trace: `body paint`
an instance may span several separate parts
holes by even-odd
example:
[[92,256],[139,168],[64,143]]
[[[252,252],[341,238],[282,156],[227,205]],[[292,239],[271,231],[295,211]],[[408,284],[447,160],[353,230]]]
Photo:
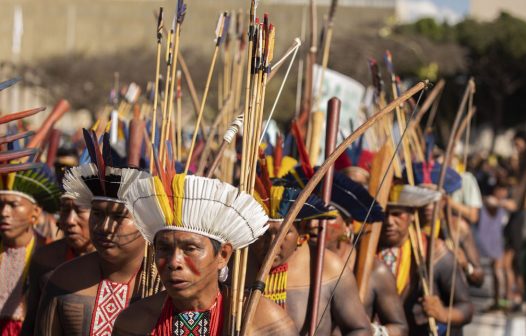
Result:
[[192,272],[198,276],[202,275],[198,269],[195,264],[190,257],[186,256],[184,256],[184,259],[189,268]]

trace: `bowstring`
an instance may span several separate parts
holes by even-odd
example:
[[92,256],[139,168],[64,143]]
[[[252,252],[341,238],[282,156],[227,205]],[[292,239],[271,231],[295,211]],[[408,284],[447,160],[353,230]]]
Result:
[[365,218],[356,237],[354,241],[350,252],[347,257],[341,272],[332,291],[329,299],[320,317],[315,330],[314,333],[315,336],[318,330],[330,304],[334,296],[335,292],[346,269],[351,257],[362,234],[367,224],[367,221],[371,213],[374,206],[377,202],[376,199],[384,183],[387,176],[387,172],[390,170],[396,156],[399,150],[406,133],[419,105],[425,89],[420,92],[420,93],[416,103],[409,118],[406,123],[405,127],[397,144],[394,152],[392,156],[389,161],[386,171],[383,176],[380,183],[377,188],[374,198],[369,208]]

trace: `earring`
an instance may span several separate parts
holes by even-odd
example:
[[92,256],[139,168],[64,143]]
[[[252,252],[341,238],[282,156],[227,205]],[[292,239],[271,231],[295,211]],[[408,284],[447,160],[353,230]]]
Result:
[[297,242],[297,247],[300,247],[306,242],[310,239],[310,235],[308,234],[304,234],[306,235],[302,235],[298,237]]
[[219,282],[224,283],[228,278],[229,269],[228,266],[224,266],[219,272],[219,277],[218,275],[219,281]]

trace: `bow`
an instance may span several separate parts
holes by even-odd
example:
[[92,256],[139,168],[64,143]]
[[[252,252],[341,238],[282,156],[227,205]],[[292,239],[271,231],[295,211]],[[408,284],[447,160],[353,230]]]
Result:
[[404,102],[417,93],[425,88],[428,84],[427,81],[418,83],[397,99],[392,102],[383,109],[369,119],[351,134],[333,151],[306,185],[289,211],[283,222],[277,235],[272,244],[258,273],[254,288],[251,294],[241,331],[241,335],[246,335],[251,322],[254,317],[255,311],[264,288],[264,280],[269,272],[275,257],[289,229],[304,203],[329,169],[340,155],[355,141],[377,122],[395,109],[400,104]]

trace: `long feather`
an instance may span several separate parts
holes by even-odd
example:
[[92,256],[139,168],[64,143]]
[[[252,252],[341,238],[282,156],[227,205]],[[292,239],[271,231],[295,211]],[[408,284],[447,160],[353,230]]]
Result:
[[113,163],[111,147],[110,140],[111,137],[109,133],[105,132],[103,136],[103,159],[106,165],[109,166],[114,166]]
[[[365,221],[370,206],[373,205],[369,216],[366,222],[374,222],[383,221],[385,215],[382,208],[362,185],[353,181],[344,174],[336,172],[334,175],[331,197],[331,203],[335,206],[344,214],[356,220],[361,221]],[[297,167],[294,171],[283,177],[292,187],[305,185],[310,179]],[[317,186],[316,193],[321,192],[321,186]]]
[[97,160],[96,157],[97,157],[92,137],[90,133],[87,129],[83,129],[83,135],[86,147],[86,149],[88,153],[90,158],[90,162],[96,164]]
[[302,169],[306,176],[311,177],[314,175],[314,170],[311,165],[307,150],[304,143],[303,138],[300,131],[296,121],[292,121],[292,133],[296,141],[297,147],[299,152],[300,162]]
[[264,156],[263,153],[260,153],[260,159],[258,160],[258,164],[260,169],[260,173],[259,176],[263,185],[266,189],[268,191],[269,191],[272,185],[271,179],[270,178],[269,169],[273,169],[273,167],[268,167]]
[[269,192],[259,177],[260,176],[256,176],[255,182],[255,186],[254,188],[260,199],[264,204],[266,208],[266,209],[270,209],[270,201]]
[[[359,221],[363,221],[367,218],[368,223],[384,221],[385,216],[382,207],[369,193],[362,185],[353,181],[345,175],[337,172],[334,177],[331,199],[340,210],[342,210],[348,214],[354,219]],[[368,217],[367,216],[369,209],[372,204],[374,204]]]
[[66,195],[75,199],[76,203],[85,208],[90,208],[92,199],[94,194],[99,194],[100,190],[100,184],[98,180],[97,166],[93,163],[89,163],[70,168],[65,172],[63,180],[63,185]]
[[184,0],[178,0],[177,5],[177,12],[176,14],[177,18],[177,22],[181,25],[183,21],[186,13],[186,5],[184,2]]
[[95,162],[97,166],[98,170],[98,173],[101,185],[102,190],[104,195],[106,194],[106,190],[104,180],[105,182],[106,165],[102,156],[102,154],[97,137],[95,131],[91,131],[91,135],[95,152]]
[[[296,219],[297,220],[304,220],[317,218],[318,219],[328,219],[335,218],[337,213],[335,211],[331,211],[324,203],[322,199],[315,195],[310,195],[306,202],[303,205]],[[286,188],[282,196],[282,200],[278,209],[278,213],[283,217],[285,217],[289,211],[291,207],[298,197],[302,189],[290,188]]]

